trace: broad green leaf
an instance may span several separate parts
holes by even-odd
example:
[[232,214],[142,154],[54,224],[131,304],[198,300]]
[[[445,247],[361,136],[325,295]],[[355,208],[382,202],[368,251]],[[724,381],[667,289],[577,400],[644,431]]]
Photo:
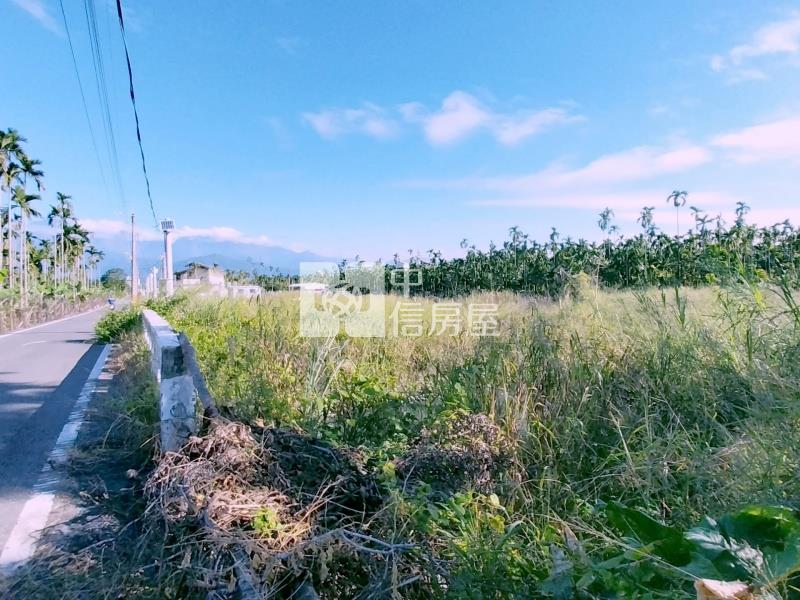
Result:
[[699,526],[687,532],[686,538],[697,545],[696,557],[686,569],[698,576],[708,576],[707,565],[700,557],[710,562],[722,577],[727,579],[736,578],[765,584],[778,581],[800,570],[800,527],[795,512],[788,508],[754,505],[733,514],[723,516],[718,521],[707,519]]
[[754,546],[761,547],[767,545],[773,545],[781,547],[790,536],[800,534],[800,523],[795,512],[788,508],[776,506],[751,505],[733,514],[723,516],[718,521],[720,531],[728,537],[745,541]]
[[625,506],[618,502],[613,501],[606,504],[605,510],[610,523],[625,534],[633,537],[643,544],[648,546],[652,553],[674,566],[683,566],[690,562],[693,545],[684,538],[683,534],[679,529],[662,524],[643,512]]
[[726,580],[732,580],[739,579],[747,581],[752,581],[764,572],[765,561],[761,551],[752,547],[746,542],[726,537],[720,530],[717,522],[712,519],[706,519],[703,524],[686,532],[685,537],[695,545],[694,558],[693,562],[687,565],[687,570],[696,567],[700,567],[699,572],[689,571],[699,577],[708,577],[714,575],[706,570],[710,561],[718,574],[715,578]]

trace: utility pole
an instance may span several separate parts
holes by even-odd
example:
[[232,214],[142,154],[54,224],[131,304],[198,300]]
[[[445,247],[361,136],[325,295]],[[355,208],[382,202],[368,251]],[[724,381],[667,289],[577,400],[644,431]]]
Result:
[[172,251],[172,243],[171,234],[175,227],[174,220],[166,218],[161,221],[161,225],[164,236],[164,266],[165,296],[172,297],[174,293],[173,268]]
[[154,298],[158,297],[158,267],[153,266],[150,274],[148,278],[149,284],[149,295]]
[[135,222],[135,215],[133,212],[131,215],[131,303],[136,302],[138,295],[138,267],[136,257],[136,245]]

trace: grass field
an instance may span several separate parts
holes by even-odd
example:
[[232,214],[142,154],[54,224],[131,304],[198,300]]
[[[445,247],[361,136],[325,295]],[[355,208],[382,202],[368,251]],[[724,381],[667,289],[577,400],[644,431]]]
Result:
[[[754,563],[732,546],[712,551],[714,561],[726,552],[727,565],[697,567],[697,547],[683,564],[666,546],[684,548],[678,539],[688,527],[754,505],[797,507],[800,496],[800,313],[791,294],[764,284],[725,288],[606,292],[585,285],[561,301],[533,299],[509,294],[487,294],[463,300],[499,303],[499,336],[437,336],[369,338],[306,338],[299,335],[296,295],[274,295],[257,302],[178,300],[157,306],[176,328],[188,333],[217,402],[249,425],[289,427],[333,447],[359,453],[364,469],[381,487],[381,507],[360,519],[360,531],[392,544],[410,545],[401,555],[370,555],[338,581],[317,554],[305,565],[322,595],[342,597],[376,583],[375,561],[384,562],[386,586],[397,597],[515,598],[694,598],[692,581],[702,575],[753,582],[762,597],[792,597],[796,558],[773,558],[754,541],[743,545],[764,555]],[[793,511],[780,516],[800,541]],[[250,524],[255,532],[264,532],[264,514]]]

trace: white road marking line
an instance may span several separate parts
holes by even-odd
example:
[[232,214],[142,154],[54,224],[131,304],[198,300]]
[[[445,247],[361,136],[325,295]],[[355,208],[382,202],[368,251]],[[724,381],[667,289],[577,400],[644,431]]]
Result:
[[51,340],[40,340],[36,341],[28,342],[24,344],[22,344],[22,348],[23,347],[36,344],[46,343]]
[[97,383],[106,362],[111,346],[105,344],[84,385],[72,411],[43,467],[38,480],[33,489],[33,494],[25,504],[9,537],[0,554],[0,572],[8,574],[29,559],[32,555],[41,530],[46,526],[55,498],[59,476],[52,468],[53,464],[63,463],[76,438],[84,419],[86,409],[97,387]]
[[1,339],[40,328],[45,326],[58,323],[83,316],[104,308],[104,305],[99,307],[74,315],[51,321],[27,328],[23,329],[0,335],[0,339]]

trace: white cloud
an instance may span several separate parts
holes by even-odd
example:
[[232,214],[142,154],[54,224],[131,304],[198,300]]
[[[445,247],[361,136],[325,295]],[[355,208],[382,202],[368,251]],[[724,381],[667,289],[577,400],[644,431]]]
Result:
[[[109,238],[124,235],[130,236],[130,224],[119,220],[101,219],[81,219],[80,224],[90,232],[101,238]],[[160,239],[160,235],[148,228],[146,229],[140,229],[139,235],[141,239]]]
[[15,4],[30,15],[44,27],[53,32],[61,34],[61,30],[54,19],[50,14],[41,0],[10,0]]
[[444,98],[440,110],[429,112],[419,103],[406,104],[401,108],[406,119],[411,122],[421,122],[426,139],[433,145],[443,146],[455,143],[480,130],[487,130],[500,144],[513,145],[539,133],[551,126],[581,122],[585,118],[570,114],[566,108],[548,108],[540,110],[529,110],[505,113],[492,110],[474,96],[464,91],[456,90]]
[[[639,232],[639,227],[636,223],[644,206],[654,207],[654,221],[657,226],[668,233],[674,233],[676,226],[676,211],[667,201],[664,189],[646,189],[642,190],[615,192],[604,191],[596,193],[591,192],[550,195],[535,195],[474,201],[469,203],[474,206],[520,208],[524,209],[559,208],[590,211],[597,214],[608,206],[614,210],[614,222],[625,226],[621,229],[627,233]],[[770,226],[788,219],[796,226],[800,224],[800,207],[758,207],[759,200],[744,195],[718,190],[700,190],[690,192],[686,206],[681,208],[677,216],[680,224],[682,233],[697,226],[690,208],[696,206],[704,213],[713,219],[719,214],[728,225],[736,219],[735,208],[737,202],[742,201],[753,207],[746,217],[746,222],[760,226]]]
[[[666,204],[667,195],[663,189],[645,189],[647,190],[586,192],[535,195],[474,201],[469,204],[480,206],[495,206],[541,208],[551,207],[593,210],[599,211],[607,207],[614,209],[618,218],[635,220],[643,206],[653,206],[658,208]],[[723,192],[711,191],[699,191],[690,193],[689,204],[696,205],[710,210],[714,207],[735,205],[737,198]]]
[[545,189],[567,189],[576,190],[605,185],[642,181],[665,175],[684,172],[708,163],[713,159],[711,153],[705,146],[685,144],[672,147],[639,146],[621,152],[602,155],[584,166],[570,169],[560,165],[555,165],[526,175],[487,177],[476,177],[448,180],[421,180],[405,182],[405,186],[434,189],[478,189],[499,192],[523,193]]
[[550,108],[535,112],[523,113],[507,117],[500,117],[492,128],[493,133],[501,143],[509,145],[515,144],[526,138],[537,134],[552,125],[575,123],[585,121],[584,117],[570,115],[564,108]]
[[788,219],[794,226],[800,225],[800,208],[796,207],[774,208],[765,208],[753,207],[746,217],[746,221],[762,226],[768,226],[783,222]]
[[737,162],[746,163],[786,159],[800,162],[800,115],[768,123],[756,125],[732,132],[712,137],[711,145],[727,150]]
[[459,141],[477,129],[491,122],[491,116],[473,96],[456,90],[443,100],[440,110],[421,118],[426,138],[434,145],[446,145]]
[[711,160],[711,153],[700,145],[685,145],[667,149],[649,146],[639,146],[622,152],[609,154],[599,157],[584,167],[572,170],[559,170],[542,173],[537,178],[555,186],[626,182],[647,179],[666,174],[683,172],[707,163]]
[[527,196],[489,199],[470,202],[469,204],[477,206],[487,206],[533,208],[544,208],[553,207],[573,209],[601,210],[606,207],[612,207],[616,210],[635,210],[648,205],[652,205],[664,195],[662,191],[651,190],[634,192],[614,193],[609,192],[589,193],[531,195]]
[[769,24],[756,31],[750,43],[734,47],[729,54],[731,61],[735,64],[740,64],[746,59],[765,55],[784,54],[797,54],[800,50],[800,13],[794,13],[790,18]]
[[[272,246],[276,243],[265,235],[250,236],[234,228],[222,226],[203,228],[187,226],[177,227],[174,234],[176,239],[185,238],[199,238],[241,244],[251,244],[265,246]],[[99,239],[117,238],[121,235],[130,236],[130,224],[119,220],[101,219],[80,219],[81,224]],[[151,228],[140,227],[137,232],[137,239],[144,241],[155,241],[164,238],[161,233]]]
[[[672,185],[680,185],[690,171],[714,163],[723,165],[726,157],[740,163],[789,160],[800,164],[800,113],[782,119],[712,136],[700,143],[678,141],[671,145],[639,146],[618,152],[601,155],[582,165],[575,166],[557,163],[527,174],[499,176],[479,176],[451,179],[420,180],[402,182],[405,186],[427,189],[458,190],[469,194],[467,203],[478,206],[499,207],[580,209],[598,212],[606,207],[612,208],[621,221],[633,224],[644,206],[656,206],[658,216],[657,221],[665,230],[673,231],[676,214],[665,202]],[[765,202],[761,195],[754,195],[727,185],[730,190],[698,190],[691,186],[686,208],[679,212],[680,226],[683,232],[694,225],[688,206],[696,206],[711,216],[721,213],[726,220],[731,221],[735,204],[742,200],[753,207],[747,222],[768,226],[787,218],[800,225],[800,208],[777,208],[774,202]]]
[[185,238],[202,238],[217,241],[222,241],[240,244],[249,244],[265,246],[271,246],[276,244],[268,236],[264,235],[251,236],[243,233],[235,228],[222,226],[203,228],[197,228],[189,226],[177,227],[175,233],[176,239]]
[[762,70],[754,68],[738,68],[731,72],[728,79],[728,82],[734,84],[749,81],[767,80],[768,78],[767,74]]
[[584,117],[571,114],[566,107],[547,108],[540,110],[525,110],[505,113],[493,110],[474,96],[464,91],[456,90],[444,98],[439,109],[432,111],[419,102],[407,102],[389,110],[367,102],[361,108],[349,109],[332,109],[303,113],[303,118],[322,137],[332,139],[348,133],[359,133],[382,139],[395,136],[399,132],[400,122],[420,126],[427,141],[433,146],[445,146],[454,144],[479,131],[489,132],[499,143],[506,145],[514,145],[553,126],[584,121]]
[[303,113],[302,117],[321,137],[332,139],[348,133],[360,133],[374,138],[385,139],[392,137],[398,133],[398,125],[394,120],[386,115],[386,111],[380,107],[371,103],[364,103],[361,108],[337,109],[327,109],[315,113],[311,112]]
[[710,60],[709,65],[712,70],[716,72],[720,72],[724,69],[726,65],[725,58],[720,55],[714,55]]
[[744,67],[744,65],[754,59],[768,56],[787,55],[791,56],[800,54],[800,12],[793,12],[790,16],[783,20],[768,24],[755,31],[749,42],[734,47],[724,54],[718,54],[711,57],[710,62],[710,68],[716,72],[727,72],[731,74],[730,82],[736,82],[757,79],[766,79],[767,75],[760,69]]
[[[597,215],[608,206],[614,211],[613,220],[625,235],[640,233],[641,229],[638,223],[643,207],[654,207],[654,223],[664,231],[671,234],[676,231],[676,216],[679,223],[680,231],[685,232],[696,225],[690,206],[695,206],[713,219],[720,213],[727,222],[733,221],[736,202],[749,200],[737,194],[713,190],[700,190],[690,192],[686,206],[681,208],[677,215],[671,203],[667,202],[667,194],[664,189],[650,188],[630,191],[598,191],[568,192],[474,201],[469,204],[477,206],[531,209],[559,208],[566,211],[583,210]],[[769,225],[785,219],[800,216],[800,210],[754,209],[748,217],[748,222],[764,225]]]

